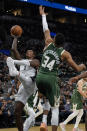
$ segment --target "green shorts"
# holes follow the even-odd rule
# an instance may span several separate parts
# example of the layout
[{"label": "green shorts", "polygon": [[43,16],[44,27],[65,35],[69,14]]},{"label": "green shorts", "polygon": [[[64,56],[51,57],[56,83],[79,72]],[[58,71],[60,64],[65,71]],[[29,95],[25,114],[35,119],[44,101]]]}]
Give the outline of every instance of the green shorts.
[{"label": "green shorts", "polygon": [[58,81],[58,77],[54,76],[46,75],[48,74],[43,74],[39,73],[36,78],[36,84],[39,91],[45,96],[46,96],[46,97],[49,101],[51,106],[57,106],[59,104],[60,90]]},{"label": "green shorts", "polygon": [[73,99],[73,95],[71,98],[71,109],[76,110],[84,109],[83,108],[83,104],[81,99],[76,97],[76,99]]}]

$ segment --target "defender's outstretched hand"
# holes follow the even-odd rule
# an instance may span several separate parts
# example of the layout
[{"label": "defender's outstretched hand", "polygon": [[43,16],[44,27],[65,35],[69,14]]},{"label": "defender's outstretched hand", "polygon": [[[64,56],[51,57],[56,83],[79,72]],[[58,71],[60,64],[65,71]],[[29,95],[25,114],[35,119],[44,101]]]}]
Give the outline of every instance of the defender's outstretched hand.
[{"label": "defender's outstretched hand", "polygon": [[40,15],[48,15],[48,13],[45,13],[44,9],[45,11],[45,7],[41,6],[39,6],[39,11]]}]

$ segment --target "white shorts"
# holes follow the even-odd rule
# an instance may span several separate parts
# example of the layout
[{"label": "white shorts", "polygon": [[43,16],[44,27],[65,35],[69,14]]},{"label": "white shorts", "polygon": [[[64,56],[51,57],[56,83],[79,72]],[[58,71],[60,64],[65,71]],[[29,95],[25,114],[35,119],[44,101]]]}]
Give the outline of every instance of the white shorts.
[{"label": "white shorts", "polygon": [[35,82],[33,82],[31,78],[29,79],[28,79],[27,83],[24,81],[22,82],[22,79],[21,81],[22,83],[20,85],[19,88],[18,92],[15,96],[15,101],[19,101],[23,103],[25,105],[28,99],[34,92],[35,86]]}]

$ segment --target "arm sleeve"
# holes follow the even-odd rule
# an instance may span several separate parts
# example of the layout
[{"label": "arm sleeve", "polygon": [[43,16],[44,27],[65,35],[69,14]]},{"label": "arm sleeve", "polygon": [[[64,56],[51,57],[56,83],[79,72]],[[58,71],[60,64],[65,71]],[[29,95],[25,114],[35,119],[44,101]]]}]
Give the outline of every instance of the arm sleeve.
[{"label": "arm sleeve", "polygon": [[46,17],[45,13],[43,16],[42,14],[42,21],[43,31],[44,33],[47,29],[48,31],[48,26],[46,18]]}]

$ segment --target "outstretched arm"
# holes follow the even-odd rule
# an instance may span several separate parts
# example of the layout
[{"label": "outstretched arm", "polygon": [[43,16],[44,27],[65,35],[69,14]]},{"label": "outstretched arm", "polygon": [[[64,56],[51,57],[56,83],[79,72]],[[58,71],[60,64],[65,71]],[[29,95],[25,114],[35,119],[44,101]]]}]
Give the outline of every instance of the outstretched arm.
[{"label": "outstretched arm", "polygon": [[72,58],[71,54],[68,52],[66,51],[65,50],[61,56],[61,58],[64,62],[65,59],[69,65],[74,69],[79,72],[86,69],[86,66],[83,64],[79,64],[81,65],[76,64],[74,60]]},{"label": "outstretched arm", "polygon": [[80,79],[83,78],[87,77],[87,71],[83,73],[81,73],[81,74],[71,78],[70,79],[68,83],[70,85],[71,85]]},{"label": "outstretched arm", "polygon": [[22,65],[31,66],[37,68],[38,68],[40,64],[39,60],[35,59],[31,60],[26,59],[28,60],[14,60],[14,63],[18,65]]},{"label": "outstretched arm", "polygon": [[82,78],[83,78],[87,77],[87,70],[86,72],[79,74],[81,75],[76,76],[78,80]]},{"label": "outstretched arm", "polygon": [[11,50],[12,50],[13,54],[15,58],[16,59],[20,60],[21,58],[21,57],[17,48],[17,37],[14,37]]},{"label": "outstretched arm", "polygon": [[46,18],[47,13],[45,13],[44,9],[45,11],[45,7],[40,6],[39,9],[40,14],[42,17],[42,22],[43,30],[45,38],[45,46],[47,46],[52,42],[53,42],[52,38],[51,37],[49,27],[48,29],[48,24]]}]

